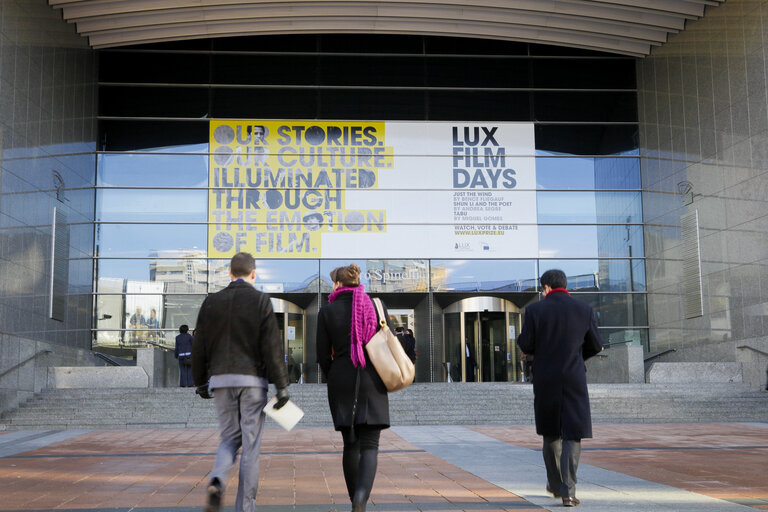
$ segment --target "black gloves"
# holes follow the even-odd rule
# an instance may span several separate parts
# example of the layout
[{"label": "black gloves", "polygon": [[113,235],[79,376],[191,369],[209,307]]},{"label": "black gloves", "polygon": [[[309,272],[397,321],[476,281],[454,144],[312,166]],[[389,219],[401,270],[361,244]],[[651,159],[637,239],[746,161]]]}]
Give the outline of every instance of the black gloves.
[{"label": "black gloves", "polygon": [[286,388],[282,388],[277,390],[276,396],[277,400],[273,408],[277,410],[283,407],[289,400],[289,395]]},{"label": "black gloves", "polygon": [[201,398],[206,399],[212,399],[214,395],[209,392],[209,384],[207,383],[203,385],[201,385],[196,387],[196,394],[198,394]]}]

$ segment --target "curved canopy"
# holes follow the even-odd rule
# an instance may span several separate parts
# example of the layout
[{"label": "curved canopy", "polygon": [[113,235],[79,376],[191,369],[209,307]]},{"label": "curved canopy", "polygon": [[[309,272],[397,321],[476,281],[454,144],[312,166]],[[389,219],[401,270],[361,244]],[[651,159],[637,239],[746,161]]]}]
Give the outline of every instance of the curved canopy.
[{"label": "curved canopy", "polygon": [[517,41],[566,46],[637,56],[649,55],[652,46],[664,44],[669,34],[684,30],[686,20],[703,17],[705,6],[717,6],[725,0],[359,0],[348,1],[314,0],[48,0],[51,6],[62,9],[65,20],[76,24],[78,33],[88,37],[91,47],[99,48],[168,41],[233,36],[311,33],[359,33],[410,34],[470,37]]}]

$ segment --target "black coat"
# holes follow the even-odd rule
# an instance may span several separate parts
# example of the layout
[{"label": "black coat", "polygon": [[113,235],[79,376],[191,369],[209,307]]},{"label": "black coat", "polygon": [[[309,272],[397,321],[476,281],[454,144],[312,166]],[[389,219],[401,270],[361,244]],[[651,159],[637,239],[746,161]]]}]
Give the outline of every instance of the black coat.
[{"label": "black coat", "polygon": [[[326,377],[330,410],[336,430],[352,426],[352,411],[356,377],[358,370],[353,364],[350,356],[351,330],[352,292],[341,292],[335,301],[322,307],[319,313],[317,336],[317,359]],[[365,353],[366,367],[360,369],[360,380],[355,424],[373,425],[385,428],[389,427],[388,393],[384,384]]]},{"label": "black coat", "polygon": [[522,328],[517,344],[524,353],[534,355],[533,374],[534,403],[537,434],[544,436],[560,437],[570,440],[575,440],[592,437],[591,418],[584,360],[600,352],[603,348],[592,309],[589,305],[575,299],[563,292],[553,292],[542,301],[526,306]]},{"label": "black coat", "polygon": [[269,297],[258,291],[246,281],[232,281],[227,288],[206,297],[200,309],[195,327],[196,332],[192,348],[193,377],[196,387],[205,384],[212,375],[237,374],[265,377],[279,389],[287,387],[289,383],[284,361],[283,345]]}]

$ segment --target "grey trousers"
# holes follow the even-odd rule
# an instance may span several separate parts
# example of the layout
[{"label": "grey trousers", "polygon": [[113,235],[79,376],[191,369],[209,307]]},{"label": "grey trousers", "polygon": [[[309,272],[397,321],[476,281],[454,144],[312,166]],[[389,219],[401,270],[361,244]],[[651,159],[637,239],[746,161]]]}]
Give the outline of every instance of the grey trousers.
[{"label": "grey trousers", "polygon": [[210,480],[217,478],[224,487],[227,480],[227,474],[236,461],[238,449],[242,447],[235,512],[254,512],[256,508],[256,496],[258,485],[260,453],[260,447],[265,416],[263,410],[267,400],[267,390],[260,387],[215,388],[214,397],[220,428],[220,442]]},{"label": "grey trousers", "polygon": [[543,456],[547,473],[547,477],[550,488],[554,491],[559,491],[562,497],[575,497],[575,488],[577,481],[576,475],[580,456],[581,448],[580,440],[563,440],[558,437],[549,437],[545,436],[543,439]]}]

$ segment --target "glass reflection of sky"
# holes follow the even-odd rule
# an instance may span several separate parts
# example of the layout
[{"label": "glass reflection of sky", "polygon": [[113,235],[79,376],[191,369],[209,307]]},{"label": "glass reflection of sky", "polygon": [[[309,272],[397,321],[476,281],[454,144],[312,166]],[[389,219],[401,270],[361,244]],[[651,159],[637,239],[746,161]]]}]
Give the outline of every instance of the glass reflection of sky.
[{"label": "glass reflection of sky", "polygon": [[[207,187],[208,181],[208,155],[166,155],[129,153],[127,154],[100,154],[98,160],[98,186],[160,187]],[[207,143],[204,150],[207,152]]]},{"label": "glass reflection of sky", "polygon": [[137,225],[99,224],[97,228],[97,242],[98,256],[125,257],[150,257],[154,251],[169,250],[181,250],[200,249],[205,250],[207,238],[207,225],[159,225],[145,224]]},{"label": "glass reflection of sky", "polygon": [[[431,260],[433,290],[495,290],[509,287],[509,291],[521,291],[535,286],[536,274],[536,262],[532,260]],[[440,274],[444,273],[444,277]]]},{"label": "glass reflection of sky", "polygon": [[99,189],[97,195],[97,220],[106,221],[193,222],[207,222],[207,193],[203,190],[162,190]]},{"label": "glass reflection of sky", "polygon": [[642,223],[641,204],[641,197],[639,192],[596,192],[576,191],[558,192],[537,192],[537,204],[538,222],[543,223],[638,223]]},{"label": "glass reflection of sky", "polygon": [[[287,293],[294,292],[317,292],[317,290],[307,289],[318,276],[319,261],[295,259],[289,260],[267,259],[255,260],[256,266],[256,277],[255,286],[277,284],[282,285],[282,291]],[[210,261],[210,273],[209,280],[221,286],[229,280],[228,273],[230,259],[217,259]]]},{"label": "glass reflection of sky", "polygon": [[611,158],[561,157],[543,158],[539,156],[536,160],[536,170],[537,188],[541,189],[582,190],[620,189],[635,190],[641,188],[639,158]]}]

